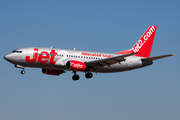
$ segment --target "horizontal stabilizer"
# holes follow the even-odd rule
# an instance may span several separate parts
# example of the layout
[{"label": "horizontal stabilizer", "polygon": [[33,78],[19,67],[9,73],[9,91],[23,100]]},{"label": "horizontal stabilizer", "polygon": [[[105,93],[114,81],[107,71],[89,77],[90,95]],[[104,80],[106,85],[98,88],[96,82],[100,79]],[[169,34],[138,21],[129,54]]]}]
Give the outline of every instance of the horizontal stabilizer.
[{"label": "horizontal stabilizer", "polygon": [[176,55],[174,54],[167,54],[169,55],[156,56],[157,57],[144,58],[141,60],[155,60],[167,57]]}]

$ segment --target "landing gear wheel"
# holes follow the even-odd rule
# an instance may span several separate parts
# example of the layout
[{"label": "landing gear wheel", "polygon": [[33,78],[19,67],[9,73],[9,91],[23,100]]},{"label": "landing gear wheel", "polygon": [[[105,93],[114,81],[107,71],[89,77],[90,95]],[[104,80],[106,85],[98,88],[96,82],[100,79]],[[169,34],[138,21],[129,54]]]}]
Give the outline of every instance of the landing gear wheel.
[{"label": "landing gear wheel", "polygon": [[79,80],[79,75],[73,75],[72,78],[74,81]]},{"label": "landing gear wheel", "polygon": [[88,78],[92,78],[93,76],[93,74],[88,72],[88,73],[85,74],[85,77]]},{"label": "landing gear wheel", "polygon": [[22,69],[21,74],[25,74],[25,70],[23,70]]}]

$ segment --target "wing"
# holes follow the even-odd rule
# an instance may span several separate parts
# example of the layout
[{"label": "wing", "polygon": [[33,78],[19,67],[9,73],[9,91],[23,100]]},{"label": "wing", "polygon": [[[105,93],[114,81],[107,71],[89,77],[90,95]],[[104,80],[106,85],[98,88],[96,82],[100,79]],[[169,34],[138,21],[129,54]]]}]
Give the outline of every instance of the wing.
[{"label": "wing", "polygon": [[105,66],[109,66],[116,63],[119,63],[126,60],[125,57],[131,56],[135,54],[138,54],[136,53],[128,53],[130,54],[126,54],[117,56],[104,59],[94,61],[86,62],[87,69],[90,70],[96,71],[100,69]]}]

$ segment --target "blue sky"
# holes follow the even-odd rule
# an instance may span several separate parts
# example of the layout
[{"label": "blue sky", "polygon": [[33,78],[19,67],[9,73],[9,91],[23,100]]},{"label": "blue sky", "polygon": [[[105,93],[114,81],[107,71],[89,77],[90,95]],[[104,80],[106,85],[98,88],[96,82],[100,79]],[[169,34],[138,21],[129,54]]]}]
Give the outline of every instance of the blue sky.
[{"label": "blue sky", "polygon": [[[111,119],[116,120],[122,119],[127,120],[131,119],[136,120],[167,120],[171,119],[176,120],[180,120],[180,90],[179,83],[180,85],[179,48],[180,9],[179,6],[180,2],[176,0],[170,0],[159,1],[153,0],[149,1],[143,0],[132,1],[104,0],[105,1],[97,0],[87,1],[75,0],[64,1],[58,0],[53,0],[49,1],[45,0],[26,1],[22,0],[0,0],[0,30],[1,60],[0,58],[1,65],[0,70],[1,74],[0,85],[0,119],[5,120],[47,120],[51,119],[56,120],[67,120],[71,119],[78,120],[90,120],[94,119],[103,120],[107,120]],[[175,53],[175,56],[155,61],[153,65],[148,67],[126,72],[107,74],[94,74],[93,78],[89,80],[85,78],[84,73],[79,73],[80,77],[79,81],[74,82],[71,78],[73,74],[69,72],[58,77],[54,76],[48,76],[41,73],[41,69],[30,68],[26,68],[26,75],[20,75],[20,69],[15,68],[14,66],[3,59],[4,55],[17,48],[33,46],[36,47],[48,47],[72,49],[75,47],[79,50],[97,51],[114,53],[115,52],[131,48],[150,25],[155,25],[157,28],[155,39],[152,50],[151,56],[163,55],[164,54]]]}]

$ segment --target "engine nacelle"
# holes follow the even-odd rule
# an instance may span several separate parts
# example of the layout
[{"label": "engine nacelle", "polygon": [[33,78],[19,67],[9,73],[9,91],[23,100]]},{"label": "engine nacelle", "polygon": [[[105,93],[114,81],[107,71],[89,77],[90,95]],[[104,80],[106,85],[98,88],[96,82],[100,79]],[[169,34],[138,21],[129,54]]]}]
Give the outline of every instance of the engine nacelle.
[{"label": "engine nacelle", "polygon": [[86,67],[86,64],[83,62],[72,60],[71,60],[66,63],[66,67],[68,70],[75,71],[85,71]]},{"label": "engine nacelle", "polygon": [[59,75],[64,73],[64,71],[62,70],[48,69],[44,69],[43,67],[42,72],[45,74],[50,75],[54,75],[59,76]]}]

